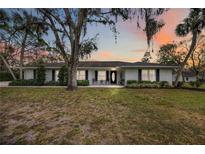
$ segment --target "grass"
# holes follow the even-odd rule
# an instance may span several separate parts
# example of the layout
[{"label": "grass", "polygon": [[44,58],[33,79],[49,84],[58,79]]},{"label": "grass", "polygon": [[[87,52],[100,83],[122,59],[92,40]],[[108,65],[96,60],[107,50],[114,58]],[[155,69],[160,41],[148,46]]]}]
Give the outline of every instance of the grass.
[{"label": "grass", "polygon": [[0,88],[0,144],[205,144],[205,93],[201,92],[187,90],[165,89],[105,89],[83,88],[73,92],[66,91],[62,88]]},{"label": "grass", "polygon": [[200,87],[200,88],[205,89],[205,83],[203,83]]},{"label": "grass", "polygon": [[[193,88],[188,82],[186,84],[185,82],[183,86],[187,88]],[[197,88],[201,89],[205,89],[205,83],[204,83],[199,87]]]}]

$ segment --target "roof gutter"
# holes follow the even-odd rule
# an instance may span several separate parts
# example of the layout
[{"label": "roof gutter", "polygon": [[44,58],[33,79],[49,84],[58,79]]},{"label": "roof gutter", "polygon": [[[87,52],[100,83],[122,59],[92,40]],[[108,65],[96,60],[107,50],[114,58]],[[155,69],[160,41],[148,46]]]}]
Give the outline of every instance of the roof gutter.
[{"label": "roof gutter", "polygon": [[179,66],[120,66],[123,68],[174,68],[172,69],[176,68],[179,68]]}]

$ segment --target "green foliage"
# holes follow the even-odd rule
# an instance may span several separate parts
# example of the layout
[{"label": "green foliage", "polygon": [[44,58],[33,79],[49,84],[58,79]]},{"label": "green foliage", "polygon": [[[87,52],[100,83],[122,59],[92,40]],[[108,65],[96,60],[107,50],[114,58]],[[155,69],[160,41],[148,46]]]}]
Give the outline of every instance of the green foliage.
[{"label": "green foliage", "polygon": [[39,65],[37,69],[37,82],[40,84],[38,85],[43,85],[45,82],[45,67],[43,65]]},{"label": "green foliage", "polygon": [[33,79],[28,79],[30,80],[15,80],[9,83],[9,86],[38,86],[39,85],[38,81]]},{"label": "green foliage", "polygon": [[138,81],[136,80],[127,80],[127,84],[131,84],[138,83]]},{"label": "green foliage", "polygon": [[160,87],[170,87],[169,82],[167,81],[160,81],[159,83]]},{"label": "green foliage", "polygon": [[132,88],[169,88],[170,86],[168,82],[166,81],[162,81],[158,82],[154,81],[142,81],[132,80],[128,80],[127,83],[127,87]]},{"label": "green foliage", "polygon": [[80,52],[80,57],[83,58],[88,57],[91,53],[93,51],[97,51],[98,49],[97,44],[97,40],[96,42],[97,38],[98,35],[96,35],[96,37],[89,39],[86,40],[81,43]]},{"label": "green foliage", "polygon": [[155,83],[134,83],[126,86],[129,88],[160,88],[159,84]]},{"label": "green foliage", "polygon": [[169,44],[165,44],[161,46],[158,54],[158,62],[162,64],[180,64],[180,61],[182,61],[183,56],[180,54],[176,52],[177,46],[177,44],[173,43],[167,43]]},{"label": "green foliage", "polygon": [[188,83],[193,87],[196,88],[200,87],[203,83],[199,81],[192,81]]},{"label": "green foliage", "polygon": [[187,36],[190,32],[194,33],[193,32],[201,33],[205,26],[205,16],[203,14],[203,9],[201,8],[193,8],[195,9],[190,9],[190,12],[187,18],[184,19],[183,22],[178,25],[177,26],[175,31],[177,35],[182,37]]},{"label": "green foliage", "polygon": [[127,80],[127,84],[136,84],[134,83],[138,84],[143,83],[141,84],[145,84],[158,83],[155,81],[143,81],[131,80]]},{"label": "green foliage", "polygon": [[181,87],[185,84],[184,83],[183,81],[180,81],[178,82],[176,87],[180,88]]},{"label": "green foliage", "polygon": [[6,72],[0,72],[0,81],[12,81],[13,79],[12,75],[10,73]]},{"label": "green foliage", "polygon": [[61,67],[58,75],[59,84],[62,85],[67,85],[68,79],[68,67],[65,65]]},{"label": "green foliage", "polygon": [[77,85],[80,86],[89,86],[89,80],[77,80]]},{"label": "green foliage", "polygon": [[59,86],[60,85],[59,82],[54,81],[51,81],[47,82],[43,85],[48,86]]}]

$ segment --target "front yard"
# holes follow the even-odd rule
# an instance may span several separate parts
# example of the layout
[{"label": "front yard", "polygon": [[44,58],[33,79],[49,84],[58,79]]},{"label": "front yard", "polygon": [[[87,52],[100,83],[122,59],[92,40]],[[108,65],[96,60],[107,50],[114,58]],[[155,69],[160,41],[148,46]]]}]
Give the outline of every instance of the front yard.
[{"label": "front yard", "polygon": [[75,92],[70,92],[66,91],[62,88],[10,88],[0,88],[0,144],[205,144],[205,92],[200,92],[187,90],[165,89],[116,89],[82,88]]}]

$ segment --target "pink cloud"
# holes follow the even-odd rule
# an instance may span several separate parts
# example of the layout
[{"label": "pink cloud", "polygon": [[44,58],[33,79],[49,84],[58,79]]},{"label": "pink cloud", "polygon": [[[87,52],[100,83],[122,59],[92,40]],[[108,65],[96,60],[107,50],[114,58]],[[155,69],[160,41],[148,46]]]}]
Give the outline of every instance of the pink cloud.
[{"label": "pink cloud", "polygon": [[165,25],[156,36],[154,39],[154,42],[158,44],[156,45],[160,45],[159,46],[166,43],[172,42],[172,41],[180,39],[180,38],[177,37],[175,33],[176,26],[181,22],[183,21],[183,20],[187,15],[189,11],[188,9],[171,9],[161,16],[159,17],[164,20],[165,24]]},{"label": "pink cloud", "polygon": [[133,62],[140,61],[140,58],[136,57],[138,56],[134,57],[136,56],[129,57],[129,54],[127,54],[128,56],[121,55],[117,54],[115,54],[111,51],[100,51],[93,53],[89,59],[89,60],[93,60],[108,61],[122,61]]},{"label": "pink cloud", "polygon": [[104,59],[110,58],[113,57],[113,53],[109,51],[102,51],[100,52],[99,53],[99,57],[103,58]]},{"label": "pink cloud", "polygon": [[[165,43],[167,43],[180,38],[177,37],[175,33],[176,26],[186,17],[189,11],[189,9],[185,9],[179,8],[177,9],[171,9],[166,12],[162,15],[157,18],[162,19],[163,19],[165,23],[165,25],[155,37],[154,40],[155,43],[159,46]],[[129,33],[132,34],[138,38],[138,39],[146,41],[146,36],[142,29],[137,28],[137,25],[135,21],[129,22],[131,21],[125,21],[127,22],[122,22],[120,23],[120,27],[121,27]]]}]

